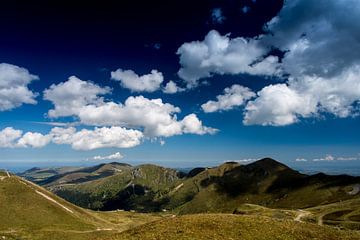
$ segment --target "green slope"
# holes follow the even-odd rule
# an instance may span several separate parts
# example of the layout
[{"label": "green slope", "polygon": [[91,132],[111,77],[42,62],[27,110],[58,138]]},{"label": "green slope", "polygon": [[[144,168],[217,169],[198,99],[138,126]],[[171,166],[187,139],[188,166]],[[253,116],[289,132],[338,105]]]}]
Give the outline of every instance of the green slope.
[{"label": "green slope", "polygon": [[0,237],[3,239],[88,239],[92,236],[106,236],[129,228],[159,218],[156,216],[131,213],[97,213],[80,208],[62,199],[42,188],[13,175],[8,177],[6,173],[2,172],[0,182]]}]

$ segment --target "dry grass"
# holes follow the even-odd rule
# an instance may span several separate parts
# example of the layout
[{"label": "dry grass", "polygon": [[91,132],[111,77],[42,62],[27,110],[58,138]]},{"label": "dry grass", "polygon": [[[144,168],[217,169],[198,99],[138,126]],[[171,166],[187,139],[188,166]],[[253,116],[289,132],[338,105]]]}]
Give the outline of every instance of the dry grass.
[{"label": "dry grass", "polygon": [[289,220],[276,220],[268,217],[252,216],[244,216],[225,214],[198,214],[196,215],[187,215],[166,219],[134,228],[107,238],[97,238],[99,239],[118,240],[139,239],[169,240],[174,239],[179,240],[184,239],[236,239],[249,240],[256,239],[260,240],[264,239],[293,240],[318,239],[334,240],[349,239],[360,239],[360,232],[340,230],[334,228],[307,223],[296,222]]}]

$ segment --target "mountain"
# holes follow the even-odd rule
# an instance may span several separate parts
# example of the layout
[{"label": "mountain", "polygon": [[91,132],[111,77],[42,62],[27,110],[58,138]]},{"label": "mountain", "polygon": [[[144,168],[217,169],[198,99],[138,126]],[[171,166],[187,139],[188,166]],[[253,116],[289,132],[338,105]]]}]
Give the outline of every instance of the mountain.
[{"label": "mountain", "polygon": [[[239,205],[234,214],[199,214],[177,215],[170,213],[146,214],[122,211],[110,211],[106,212],[87,210],[74,205],[58,197],[40,186],[6,172],[0,172],[0,239],[45,240],[58,240],[62,239],[75,240],[96,239],[100,240],[155,239],[237,239],[267,239],[272,238],[285,239],[360,239],[360,231],[341,230],[326,226],[320,226],[320,222],[346,220],[343,224],[353,224],[358,222],[360,199],[356,198],[328,205],[318,206],[312,209],[300,210],[272,209],[257,205],[245,204]],[[167,193],[176,193],[176,189],[180,190],[179,182],[184,183],[193,177],[172,179],[177,173],[173,170],[150,165],[134,167],[132,173],[139,178],[138,183],[156,186],[161,189],[170,182],[177,181],[174,188]],[[223,176],[242,165],[227,163],[216,168],[203,170],[210,172],[214,175]],[[257,175],[270,174],[274,170],[262,166],[263,172],[259,171]],[[358,189],[354,186],[349,192],[356,195]],[[274,171],[288,171],[282,167]],[[99,181],[100,179],[90,181],[90,182]],[[351,208],[353,213],[348,213]],[[114,176],[104,178],[113,178]]]},{"label": "mountain", "polygon": [[358,198],[360,194],[350,194],[352,187],[360,183],[360,178],[345,175],[331,176],[323,174],[310,175],[302,174],[273,159],[267,158],[245,165],[234,162],[228,162],[214,168],[198,168],[191,170],[186,177],[173,169],[148,164],[133,167],[129,165],[116,163],[104,164],[51,177],[43,181],[45,187],[59,196],[79,206],[97,210],[114,210],[119,209],[134,210],[142,212],[169,211],[179,214],[206,213],[233,213],[241,204],[255,204],[270,208],[303,209],[350,199]]},{"label": "mountain", "polygon": [[[155,165],[147,164],[134,167],[128,165],[111,163],[94,167],[84,178],[83,170],[69,173],[66,174],[57,179],[53,177],[45,181],[45,187],[63,198],[80,206],[98,210],[114,210],[118,209],[131,210],[146,212],[160,211],[163,199],[168,193],[181,180],[181,175],[176,170],[160,167]],[[117,170],[110,174],[103,169],[115,169]],[[83,178],[77,178],[74,181],[74,176],[80,176],[81,173]],[[102,170],[100,174],[98,170]]]}]

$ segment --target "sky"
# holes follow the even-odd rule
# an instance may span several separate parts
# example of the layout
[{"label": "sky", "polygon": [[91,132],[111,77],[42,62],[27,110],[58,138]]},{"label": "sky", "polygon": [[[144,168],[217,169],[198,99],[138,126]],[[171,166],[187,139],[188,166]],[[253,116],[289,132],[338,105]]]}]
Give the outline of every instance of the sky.
[{"label": "sky", "polygon": [[83,3],[70,1],[14,1],[3,3],[0,12],[0,26],[2,30],[0,47],[0,168],[94,164],[109,161],[122,161],[132,164],[153,163],[171,167],[213,166],[228,160],[246,163],[265,157],[271,157],[298,169],[331,171],[335,170],[360,172],[360,31],[360,2],[356,0],[339,1],[335,0],[289,0],[284,2],[275,0],[161,1],[105,1]]}]

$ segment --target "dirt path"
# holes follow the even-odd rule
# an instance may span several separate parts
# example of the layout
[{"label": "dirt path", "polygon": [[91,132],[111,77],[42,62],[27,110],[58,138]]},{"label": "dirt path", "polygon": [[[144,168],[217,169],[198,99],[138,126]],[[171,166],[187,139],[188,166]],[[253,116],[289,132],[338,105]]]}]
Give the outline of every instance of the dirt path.
[{"label": "dirt path", "polygon": [[320,215],[318,218],[318,225],[322,226],[323,224],[323,215]]},{"label": "dirt path", "polygon": [[298,210],[298,214],[294,219],[294,221],[303,222],[302,219],[303,218],[307,216],[311,215],[311,213],[307,211],[302,210]]},{"label": "dirt path", "polygon": [[0,177],[0,181],[2,181],[7,178],[10,178],[11,176],[8,171],[5,171],[6,175],[7,176],[2,176]]},{"label": "dirt path", "polygon": [[35,190],[35,192],[43,197],[48,200],[56,204],[64,209],[69,212],[73,214],[74,212],[68,208],[63,205],[52,198],[41,192],[37,190]]},{"label": "dirt path", "polygon": [[50,201],[56,204],[65,210],[73,214],[75,213],[70,209],[57,201],[44,193],[37,190],[38,186],[35,184],[27,180],[23,179],[19,180],[19,182],[28,186],[31,188],[38,194],[49,201]]}]

